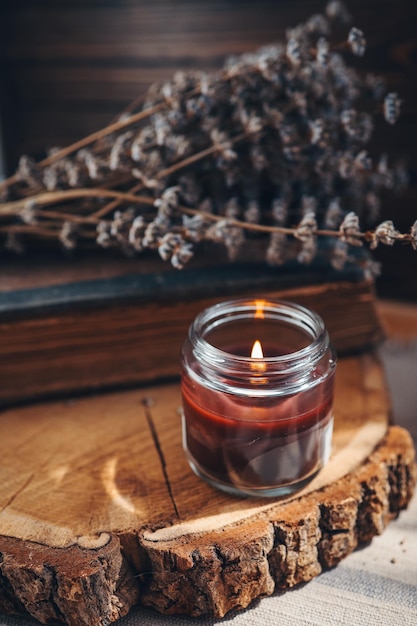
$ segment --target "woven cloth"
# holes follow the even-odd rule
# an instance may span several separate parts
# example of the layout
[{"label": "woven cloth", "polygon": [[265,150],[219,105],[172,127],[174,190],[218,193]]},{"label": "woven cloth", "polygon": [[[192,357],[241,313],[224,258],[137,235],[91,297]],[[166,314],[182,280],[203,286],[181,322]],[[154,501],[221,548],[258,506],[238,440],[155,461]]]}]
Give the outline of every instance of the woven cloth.
[{"label": "woven cloth", "polygon": [[[325,572],[306,585],[257,601],[250,609],[227,616],[221,621],[209,617],[196,619],[173,616],[162,616],[148,609],[134,608],[128,616],[118,621],[116,626],[213,626],[220,623],[229,626],[376,626],[417,626],[417,496],[414,496],[409,508],[400,514],[399,518],[390,524],[381,536],[374,538],[370,545],[355,552],[331,571]],[[381,349],[381,357],[384,363],[387,379],[391,392],[395,422],[406,427],[411,433],[417,446],[417,343],[403,345],[389,341]],[[37,621],[7,616],[0,616],[0,626],[39,626]]]}]

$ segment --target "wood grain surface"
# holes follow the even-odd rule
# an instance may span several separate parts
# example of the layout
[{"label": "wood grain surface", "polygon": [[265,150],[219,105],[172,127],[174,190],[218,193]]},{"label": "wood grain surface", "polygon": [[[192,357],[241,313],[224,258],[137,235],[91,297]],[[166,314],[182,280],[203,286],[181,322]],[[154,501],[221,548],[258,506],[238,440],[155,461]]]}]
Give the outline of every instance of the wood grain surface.
[{"label": "wood grain surface", "polygon": [[245,607],[255,598],[309,580],[324,568],[334,565],[363,541],[368,541],[407,505],[415,481],[412,440],[403,428],[389,427],[389,406],[383,374],[376,358],[370,354],[340,360],[337,374],[333,450],[330,462],[304,490],[287,499],[234,498],[218,492],[197,478],[189,469],[182,451],[179,413],[180,397],[177,384],[60,402],[33,405],[3,411],[0,422],[0,545],[0,609],[9,612],[28,612],[44,623],[53,617],[71,625],[103,625],[123,614],[138,601],[164,612],[184,612],[195,616],[209,611],[219,617],[233,608]]}]

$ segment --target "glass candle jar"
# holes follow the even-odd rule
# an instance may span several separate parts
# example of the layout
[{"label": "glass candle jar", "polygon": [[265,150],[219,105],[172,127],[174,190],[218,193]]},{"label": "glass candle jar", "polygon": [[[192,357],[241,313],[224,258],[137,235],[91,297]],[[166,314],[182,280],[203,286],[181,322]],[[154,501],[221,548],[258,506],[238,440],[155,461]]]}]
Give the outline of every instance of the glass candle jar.
[{"label": "glass candle jar", "polygon": [[282,301],[252,301],[244,299],[220,303],[201,312],[191,326],[182,351],[182,412],[184,449],[190,466],[197,475],[219,489],[230,493],[265,496],[285,495],[299,489],[315,476],[329,458],[333,425],[332,402],[336,358],[322,319],[314,312],[296,304]]}]

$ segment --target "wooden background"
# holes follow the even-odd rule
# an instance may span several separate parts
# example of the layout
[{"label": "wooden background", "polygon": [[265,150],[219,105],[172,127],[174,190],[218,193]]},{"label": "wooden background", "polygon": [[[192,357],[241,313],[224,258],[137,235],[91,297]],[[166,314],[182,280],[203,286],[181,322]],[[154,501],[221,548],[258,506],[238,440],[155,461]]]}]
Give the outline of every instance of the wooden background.
[{"label": "wooden background", "polygon": [[[281,38],[287,28],[323,9],[325,0],[152,0],[3,0],[0,9],[0,98],[5,166],[6,172],[12,172],[21,153],[41,157],[45,147],[63,146],[105,125],[129,102],[142,94],[153,81],[170,77],[177,68],[215,68],[221,66],[226,55],[250,50]],[[367,56],[355,62],[359,67],[385,76],[392,90],[398,91],[403,101],[403,112],[400,122],[392,128],[382,122],[378,124],[373,149],[407,158],[411,181],[410,188],[400,198],[384,197],[384,218],[393,218],[398,229],[407,230],[417,217],[417,3],[413,0],[350,0],[348,7],[354,17],[354,24],[365,31],[368,43]],[[377,251],[377,258],[383,261],[383,278],[377,284],[381,294],[417,300],[417,255],[408,247],[396,246],[395,250]]]}]

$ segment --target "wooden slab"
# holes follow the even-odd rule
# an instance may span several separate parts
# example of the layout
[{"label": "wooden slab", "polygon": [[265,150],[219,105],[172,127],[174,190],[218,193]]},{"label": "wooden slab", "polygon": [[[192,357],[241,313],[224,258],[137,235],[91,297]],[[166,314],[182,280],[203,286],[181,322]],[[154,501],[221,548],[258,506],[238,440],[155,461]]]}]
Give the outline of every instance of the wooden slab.
[{"label": "wooden slab", "polygon": [[107,624],[125,614],[137,601],[166,613],[183,612],[194,616],[209,612],[220,618],[230,609],[246,607],[253,599],[308,580],[347,556],[358,544],[369,540],[408,504],[415,482],[414,450],[410,436],[401,428],[389,426],[389,405],[380,364],[372,354],[341,359],[337,372],[333,452],[328,466],[301,492],[287,499],[233,498],[206,485],[191,473],[182,451],[179,413],[180,396],[177,384],[10,409],[0,415],[0,611],[11,613],[28,613],[45,624],[53,618],[71,626]]}]

